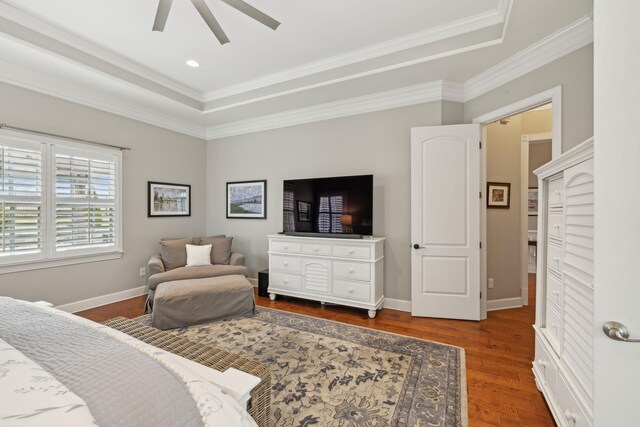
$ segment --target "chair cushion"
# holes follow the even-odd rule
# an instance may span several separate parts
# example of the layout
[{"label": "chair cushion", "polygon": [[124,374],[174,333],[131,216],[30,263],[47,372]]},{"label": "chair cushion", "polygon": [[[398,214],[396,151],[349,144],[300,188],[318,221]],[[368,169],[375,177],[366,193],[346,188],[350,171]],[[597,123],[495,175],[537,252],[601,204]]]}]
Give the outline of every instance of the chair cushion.
[{"label": "chair cushion", "polygon": [[176,268],[185,266],[187,263],[187,259],[186,244],[192,244],[193,240],[192,238],[184,238],[182,239],[172,239],[170,240],[164,239],[160,241],[161,252],[161,256],[166,272]]},{"label": "chair cushion", "polygon": [[211,259],[212,264],[217,265],[230,265],[231,251],[233,237],[217,237],[200,237],[200,245],[203,245],[212,244]]},{"label": "chair cushion", "polygon": [[238,275],[247,275],[248,271],[247,267],[240,265],[206,265],[208,266],[188,267],[181,267],[153,275],[148,278],[148,283],[149,289],[154,290],[160,283],[179,280],[203,278],[237,274]]}]

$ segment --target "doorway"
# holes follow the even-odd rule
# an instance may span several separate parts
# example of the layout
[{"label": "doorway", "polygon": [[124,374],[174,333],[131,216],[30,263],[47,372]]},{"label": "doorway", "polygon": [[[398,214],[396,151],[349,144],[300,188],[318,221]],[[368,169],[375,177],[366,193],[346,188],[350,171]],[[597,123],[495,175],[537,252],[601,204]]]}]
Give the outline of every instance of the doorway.
[{"label": "doorway", "polygon": [[502,118],[486,125],[486,216],[487,306],[488,310],[515,308],[528,305],[528,274],[535,273],[536,267],[537,239],[537,193],[538,181],[533,171],[552,159],[552,103]]}]

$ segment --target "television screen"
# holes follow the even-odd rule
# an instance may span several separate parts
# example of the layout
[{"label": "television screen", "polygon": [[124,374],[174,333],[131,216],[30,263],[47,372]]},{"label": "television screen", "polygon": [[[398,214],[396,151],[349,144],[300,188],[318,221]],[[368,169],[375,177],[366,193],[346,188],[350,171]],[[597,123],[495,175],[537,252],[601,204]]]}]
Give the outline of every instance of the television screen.
[{"label": "television screen", "polygon": [[288,234],[305,233],[372,235],[373,189],[373,175],[288,180],[283,181],[283,231]]}]

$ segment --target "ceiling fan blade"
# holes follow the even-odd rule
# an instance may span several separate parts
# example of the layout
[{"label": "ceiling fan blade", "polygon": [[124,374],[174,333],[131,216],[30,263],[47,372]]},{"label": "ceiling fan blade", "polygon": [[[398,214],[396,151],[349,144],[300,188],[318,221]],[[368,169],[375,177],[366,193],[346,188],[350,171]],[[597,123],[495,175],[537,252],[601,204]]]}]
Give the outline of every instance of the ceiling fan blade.
[{"label": "ceiling fan blade", "polygon": [[225,3],[237,10],[270,28],[276,30],[281,23],[274,19],[242,0],[221,0]]},{"label": "ceiling fan blade", "polygon": [[211,30],[220,43],[223,45],[230,42],[230,41],[219,24],[215,18],[213,14],[206,4],[204,0],[190,0]]},{"label": "ceiling fan blade", "polygon": [[167,20],[172,4],[172,0],[159,0],[157,12],[153,26],[153,31],[157,31],[162,32],[164,30]]}]

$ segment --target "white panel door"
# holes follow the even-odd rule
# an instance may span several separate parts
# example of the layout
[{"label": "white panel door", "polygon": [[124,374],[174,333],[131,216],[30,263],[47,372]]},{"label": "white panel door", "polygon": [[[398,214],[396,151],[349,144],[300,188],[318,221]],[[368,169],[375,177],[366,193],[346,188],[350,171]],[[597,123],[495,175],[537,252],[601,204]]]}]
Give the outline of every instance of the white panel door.
[{"label": "white panel door", "polygon": [[640,257],[640,200],[638,196],[640,148],[638,121],[640,114],[640,104],[636,98],[640,91],[640,57],[638,53],[640,1],[611,2],[606,0],[595,0],[594,5],[594,169],[595,180],[594,197],[594,376],[594,426],[638,426],[640,422],[640,342],[624,342],[606,338],[602,329],[604,322],[615,321],[626,326],[630,338],[640,340],[640,277],[638,268]]},{"label": "white panel door", "polygon": [[412,301],[412,315],[417,316],[480,320],[480,160],[480,128],[478,124],[412,128],[411,169]]}]

